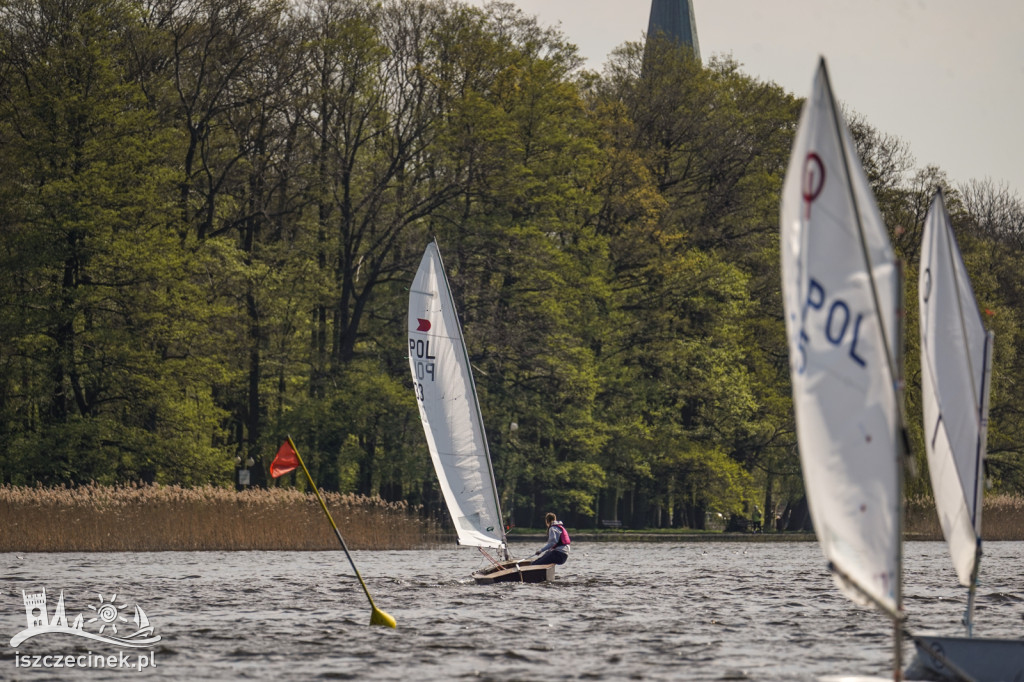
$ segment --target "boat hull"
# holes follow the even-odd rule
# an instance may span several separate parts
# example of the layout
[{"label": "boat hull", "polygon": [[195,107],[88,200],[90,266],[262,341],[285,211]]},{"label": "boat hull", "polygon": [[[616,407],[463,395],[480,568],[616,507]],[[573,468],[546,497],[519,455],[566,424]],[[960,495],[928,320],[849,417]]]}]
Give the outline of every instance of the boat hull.
[{"label": "boat hull", "polygon": [[[943,680],[961,680],[947,663],[951,664],[977,682],[1009,682],[1024,680],[1024,640],[969,638],[965,637],[915,636],[914,641],[917,656],[905,674],[908,679]],[[946,660],[945,662],[933,655],[933,651]]]},{"label": "boat hull", "polygon": [[509,561],[490,566],[480,571],[475,572],[472,577],[479,584],[490,584],[511,582],[520,583],[535,583],[553,581],[555,572],[555,564],[543,564],[539,565],[523,564],[513,561]]}]

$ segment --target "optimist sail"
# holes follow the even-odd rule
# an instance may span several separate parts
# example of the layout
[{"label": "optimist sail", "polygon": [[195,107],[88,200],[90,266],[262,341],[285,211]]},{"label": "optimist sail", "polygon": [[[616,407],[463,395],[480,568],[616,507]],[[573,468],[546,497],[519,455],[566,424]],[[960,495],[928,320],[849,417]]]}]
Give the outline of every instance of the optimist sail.
[{"label": "optimist sail", "polygon": [[806,492],[818,540],[842,592],[859,604],[873,603],[894,617],[901,612],[901,410],[898,313],[901,290],[898,264],[848,129],[834,101],[823,59],[803,109],[784,184],[780,212],[783,297],[798,441]]},{"label": "optimist sail", "polygon": [[500,549],[506,547],[505,537],[484,428],[461,327],[437,245],[434,241],[428,245],[410,289],[408,321],[409,361],[421,418],[432,461],[461,545]]},{"label": "optimist sail", "polygon": [[960,582],[964,586],[973,587],[981,551],[982,487],[988,415],[989,380],[991,365],[992,333],[986,332],[941,194],[937,192],[924,222],[919,280],[922,387],[924,431],[931,481],[940,523]]}]

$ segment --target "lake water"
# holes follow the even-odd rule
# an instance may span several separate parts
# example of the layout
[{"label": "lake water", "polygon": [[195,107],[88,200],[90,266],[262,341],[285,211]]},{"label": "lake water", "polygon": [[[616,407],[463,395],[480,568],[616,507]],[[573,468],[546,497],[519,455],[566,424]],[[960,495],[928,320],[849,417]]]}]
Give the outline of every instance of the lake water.
[{"label": "lake water", "polygon": [[[371,609],[342,552],[205,552],[50,554],[0,554],[0,642],[0,678],[19,680],[153,679],[170,680],[458,680],[580,679],[585,680],[810,680],[827,673],[889,674],[892,629],[885,617],[850,604],[833,586],[817,543],[574,543],[571,558],[549,584],[477,586],[468,575],[487,562],[473,549],[455,549],[352,553],[377,605],[397,619],[397,630],[367,626]],[[130,621],[135,603],[143,608],[161,641],[151,649],[129,651],[133,666],[136,654],[151,655],[155,670],[25,669],[32,655],[75,655],[88,666],[87,654],[104,655],[126,650],[62,633],[39,634],[13,649],[9,639],[26,628],[24,594],[46,589],[50,618],[63,590],[68,623],[81,612],[88,630],[96,631],[102,604],[113,601],[120,617]],[[958,635],[966,591],[958,587],[943,543],[911,542],[905,548],[905,600],[909,630]],[[991,542],[986,545],[976,619],[976,634],[988,637],[1024,637],[1024,542]],[[536,548],[531,545],[512,545],[521,557]],[[137,628],[118,619],[122,635]]]}]

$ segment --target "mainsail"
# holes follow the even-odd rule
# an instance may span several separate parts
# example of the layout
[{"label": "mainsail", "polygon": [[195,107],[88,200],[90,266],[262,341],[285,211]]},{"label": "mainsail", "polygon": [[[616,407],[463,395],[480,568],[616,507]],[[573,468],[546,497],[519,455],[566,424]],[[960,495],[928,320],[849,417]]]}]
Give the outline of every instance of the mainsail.
[{"label": "mainsail", "polygon": [[926,217],[922,245],[919,280],[922,388],[924,431],[931,481],[939,518],[960,583],[965,586],[974,586],[981,548],[982,487],[988,413],[989,376],[991,367],[992,333],[986,332],[941,194],[937,192]]},{"label": "mainsail", "polygon": [[428,244],[410,290],[408,325],[410,367],[421,418],[432,461],[461,545],[500,549],[505,546],[505,537],[484,428],[461,327],[436,242]]},{"label": "mainsail", "polygon": [[902,391],[900,386],[898,309],[901,296],[900,272],[885,228],[847,127],[833,99],[825,63],[821,59],[810,96],[804,105],[785,180],[780,211],[782,284],[798,441],[805,485],[816,534],[841,590],[858,604],[873,603],[895,617],[900,613]]}]

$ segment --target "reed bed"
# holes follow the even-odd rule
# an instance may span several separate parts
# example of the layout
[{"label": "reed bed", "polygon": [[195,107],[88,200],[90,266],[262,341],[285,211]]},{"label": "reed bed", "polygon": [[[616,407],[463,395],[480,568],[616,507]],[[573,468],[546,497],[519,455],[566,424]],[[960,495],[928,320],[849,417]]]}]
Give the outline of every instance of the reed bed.
[{"label": "reed bed", "polygon": [[[289,488],[251,489],[239,492],[211,486],[185,488],[174,486],[134,486],[116,487],[90,485],[71,488],[41,488],[0,486],[0,552],[255,550],[340,550],[340,546],[314,494]],[[325,493],[326,502],[349,549],[388,550],[438,546],[442,534],[436,523],[421,518],[406,504],[349,494]]]},{"label": "reed bed", "polygon": [[[982,518],[982,540],[999,541],[1015,541],[1024,540],[1024,497],[1008,495],[991,495],[985,497]],[[943,538],[934,502],[931,498],[921,497],[908,500],[905,522],[905,532],[911,539],[939,540]]]},{"label": "reed bed", "polygon": [[[72,488],[55,488],[0,486],[0,552],[260,550],[341,550],[314,494],[290,488],[250,489],[238,492],[218,487],[138,486],[117,487],[89,485]],[[350,550],[398,550],[440,546],[451,541],[450,532],[423,518],[406,504],[351,494],[324,493],[327,504]],[[994,495],[984,498],[983,540],[1024,540],[1024,496]],[[932,499],[922,497],[908,500],[904,531],[909,539],[942,540],[942,533]]]}]

